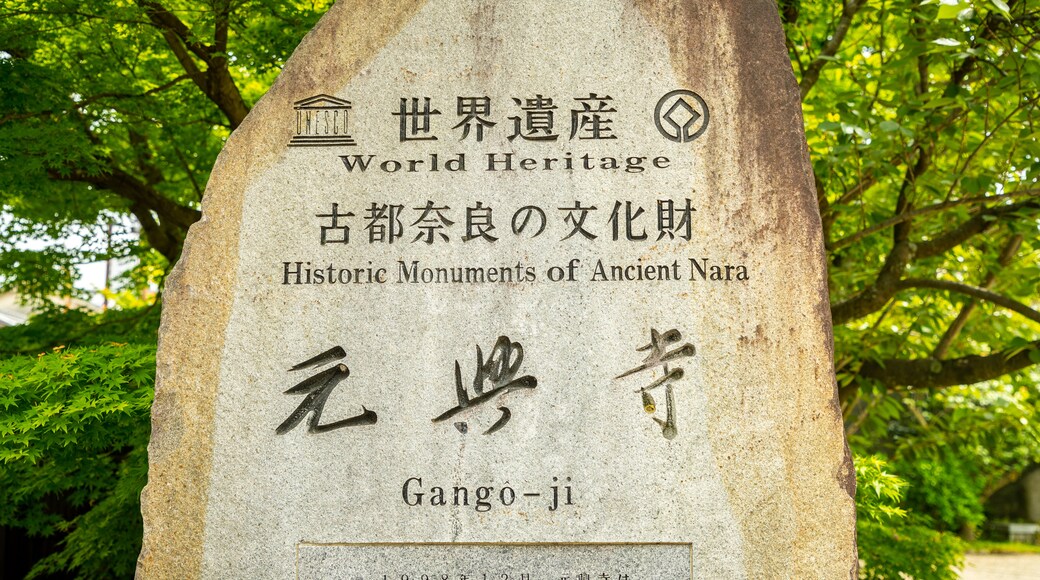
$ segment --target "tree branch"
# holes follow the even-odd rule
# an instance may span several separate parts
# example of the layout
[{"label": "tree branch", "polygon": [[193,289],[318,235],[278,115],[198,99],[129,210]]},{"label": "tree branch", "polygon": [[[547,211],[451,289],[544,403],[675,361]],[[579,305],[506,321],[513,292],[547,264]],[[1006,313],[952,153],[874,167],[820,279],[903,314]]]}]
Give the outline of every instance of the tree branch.
[{"label": "tree branch", "polygon": [[[129,99],[145,97],[164,91],[189,78],[189,75],[185,74],[177,77],[161,85],[140,93],[125,93],[107,92],[99,93],[71,103],[69,110],[81,110],[99,101],[106,99]],[[0,117],[0,125],[13,121],[39,117],[51,116],[61,112],[50,109],[28,113],[13,113]]]},{"label": "tree branch", "polygon": [[[886,257],[884,265],[873,283],[861,292],[831,307],[833,324],[839,324],[865,316],[884,307],[891,298],[898,290],[898,284],[907,266],[914,258],[916,246],[909,241],[910,229],[910,222],[903,222],[896,225],[893,230],[893,247]],[[910,212],[909,195],[918,177],[926,171],[930,164],[930,154],[920,146],[916,148],[918,155],[916,162],[911,166],[907,166],[894,213],[899,215]]]},{"label": "tree branch", "polygon": [[[907,214],[907,217],[902,217],[903,212],[899,212],[892,218],[832,244],[827,245],[827,249],[832,250],[847,246],[866,236],[894,225],[898,225],[920,214]],[[950,76],[943,93],[948,94],[959,86],[980,61],[975,56],[964,60]],[[994,37],[999,26],[1003,26],[1003,18],[995,15],[990,15],[984,22],[971,47],[978,48],[983,40],[990,40]],[[868,174],[855,186],[844,194],[834,205],[840,205],[853,199],[875,183],[873,174]],[[928,62],[926,54],[918,59],[919,82],[915,87],[915,92],[919,95],[924,95],[927,91]],[[932,129],[932,133],[939,133],[965,112],[964,107],[959,107],[950,113],[945,121]],[[824,223],[829,227],[838,218],[833,212],[833,206],[827,206],[828,213],[820,212]],[[920,23],[915,18],[914,33],[922,38],[925,28],[915,25]],[[933,206],[929,208],[922,208],[924,214],[946,208]],[[908,183],[904,178],[903,191],[905,192]],[[1008,5],[1014,5],[1016,0],[1011,0]],[[920,176],[921,170],[914,177]]]},{"label": "tree branch", "polygon": [[974,236],[982,233],[999,223],[999,218],[1020,211],[1033,211],[1040,210],[1040,201],[1031,201],[1033,200],[986,209],[980,212],[953,229],[930,240],[917,242],[916,258],[928,258],[942,254],[959,245]]},{"label": "tree branch", "polygon": [[835,205],[840,205],[845,204],[854,199],[873,186],[876,182],[876,178],[872,172],[869,172],[862,177],[856,184],[842,195],[835,203]]},{"label": "tree branch", "polygon": [[[915,86],[915,94],[919,96],[927,94],[929,87],[929,75],[930,55],[925,51],[917,57],[916,61],[917,67],[918,81]],[[927,27],[919,16],[920,12],[918,10],[912,18],[913,26],[913,33],[917,41],[923,44],[926,43],[925,36],[926,38]]]},{"label": "tree branch", "polygon": [[185,47],[207,64],[212,56],[213,49],[197,41],[188,26],[175,15],[155,0],[137,0],[138,5],[145,9],[146,14],[152,24],[161,30],[172,34],[183,43]]},{"label": "tree branch", "polygon": [[127,130],[129,142],[134,152],[136,162],[141,174],[146,180],[147,185],[153,186],[164,181],[164,177],[161,171],[154,163],[154,159],[149,141],[146,135],[137,131],[132,127],[128,125]]},{"label": "tree branch", "polygon": [[197,180],[193,169],[184,155],[180,148],[173,144],[172,147],[185,172],[194,191],[198,202],[202,202],[204,194],[203,190]]},{"label": "tree branch", "polygon": [[151,246],[171,262],[175,261],[181,246],[180,242],[169,235],[168,228],[163,228],[154,218],[150,210],[141,203],[136,202],[131,204],[130,209],[141,225],[145,238]]},{"label": "tree branch", "polygon": [[228,39],[230,12],[230,0],[218,0],[213,4],[216,12],[214,35],[214,52],[216,57],[225,59],[228,45]]},{"label": "tree branch", "polygon": [[205,75],[188,52],[179,37],[172,31],[160,28],[160,32],[169,47],[182,68],[196,85],[203,93],[208,95],[208,90]]},{"label": "tree branch", "polygon": [[[964,305],[943,335],[932,353],[932,358],[939,359],[945,358],[949,348],[963,329],[971,315],[977,307],[979,300],[974,298]],[[1005,268],[1011,263],[1018,251],[1023,240],[1023,235],[1012,235],[998,259],[999,268]],[[998,270],[990,270],[986,275],[980,287],[985,290],[989,290],[995,282],[998,274]]]},{"label": "tree branch", "polygon": [[913,245],[906,242],[898,242],[886,258],[885,263],[872,285],[861,292],[848,299],[832,305],[831,310],[834,325],[842,324],[851,320],[861,318],[881,309],[898,290],[898,285],[905,268],[913,259]]},{"label": "tree branch", "polygon": [[[993,137],[999,134],[999,130],[1020,111],[1027,107],[1035,104],[1040,95],[1035,97],[1023,99],[1011,112],[995,124],[992,128],[988,127],[988,122],[984,134],[983,139],[975,146],[964,161],[963,167],[960,167],[960,160],[958,159],[954,166],[954,174],[956,177],[952,181],[946,195],[947,200],[953,194],[954,190],[961,182],[971,163],[978,154],[983,150]],[[964,154],[960,152],[959,157]]]},{"label": "tree branch", "polygon": [[1024,304],[1000,294],[995,293],[988,290],[956,282],[943,280],[913,279],[905,279],[896,284],[899,290],[914,288],[927,288],[947,291],[961,294],[981,300],[987,301],[1018,313],[1035,322],[1040,323],[1040,313]]},{"label": "tree branch", "polygon": [[[107,173],[94,175],[75,170],[64,172],[49,170],[48,174],[52,179],[87,183],[112,193],[129,201],[131,211],[138,219],[149,243],[169,260],[174,261],[179,254],[182,241],[188,228],[201,217],[201,212],[192,208],[180,205],[164,196],[148,184],[115,167],[110,167]],[[161,221],[156,221],[153,212]]]},{"label": "tree branch", "polygon": [[1004,487],[1016,481],[1022,473],[1022,469],[1014,469],[1005,473],[1000,477],[986,485],[984,489],[979,493],[981,503],[985,503],[998,491]]},{"label": "tree branch", "polygon": [[951,386],[972,384],[997,378],[1033,365],[1033,359],[1040,350],[1040,341],[1034,341],[1026,347],[1008,350],[985,356],[974,355],[943,361],[931,358],[907,360],[887,359],[879,362],[868,361],[860,368],[859,377],[875,380],[890,388],[909,386],[920,388],[942,388]]},{"label": "tree branch", "polygon": [[1040,195],[1040,189],[1027,189],[1005,194],[963,198],[934,204],[896,215],[890,218],[831,243],[826,249],[833,251],[846,247],[864,238],[893,226],[913,219],[920,216],[938,212],[954,207],[962,205],[987,203],[1027,196]]},{"label": "tree branch", "polygon": [[821,51],[805,70],[800,83],[801,96],[803,100],[815,85],[823,68],[838,51],[848,31],[855,14],[865,5],[866,0],[844,0],[842,10],[842,14],[833,32],[825,43]]},{"label": "tree branch", "polygon": [[[1004,17],[993,12],[984,19],[978,32],[972,36],[976,39],[972,44],[972,48],[978,48],[985,41],[994,39],[997,31],[1006,22]],[[945,91],[945,96],[950,96],[965,79],[979,61],[978,56],[969,52],[967,56],[953,72]],[[1014,7],[1016,0],[1008,0],[1009,9]]]},{"label": "tree branch", "polygon": [[[210,47],[197,41],[189,28],[175,15],[155,0],[137,0],[154,26],[159,30],[181,65],[198,87],[225,115],[233,129],[239,126],[249,111],[229,71],[226,53],[230,6],[226,0],[218,2],[215,33],[215,47]],[[205,63],[208,69],[202,72],[188,51]]]}]

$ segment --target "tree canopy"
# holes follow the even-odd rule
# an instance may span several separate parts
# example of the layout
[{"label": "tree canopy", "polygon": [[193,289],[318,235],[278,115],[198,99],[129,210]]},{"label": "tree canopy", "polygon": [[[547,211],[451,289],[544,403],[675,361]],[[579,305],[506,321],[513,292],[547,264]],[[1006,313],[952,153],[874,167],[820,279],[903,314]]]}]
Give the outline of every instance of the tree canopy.
[{"label": "tree canopy", "polygon": [[[5,256],[0,267],[8,285],[17,284],[37,295],[69,288],[71,281],[52,272],[53,264],[68,272],[70,264],[102,257],[107,249],[88,242],[104,238],[99,230],[112,214],[130,215],[139,225],[140,241],[115,251],[126,255],[152,251],[169,264],[177,259],[188,227],[200,218],[200,205],[209,170],[226,137],[242,122],[251,105],[264,93],[295,46],[331,2],[231,1],[204,3],[193,2],[40,0],[7,2],[0,9],[0,145],[0,205],[15,220],[0,239]],[[86,244],[73,250],[57,246],[29,253],[13,244],[21,238],[58,237],[71,231],[85,231]]]},{"label": "tree canopy", "polygon": [[[787,4],[789,46],[801,86],[827,247],[842,401],[851,401],[868,382],[888,389],[948,387],[993,379],[1037,364],[1040,315],[1033,307],[1040,273],[1035,258],[1040,195],[1036,116],[1040,71],[1036,49],[1038,12],[1025,2],[846,2],[841,7]],[[834,25],[820,28],[821,13]]]},{"label": "tree canopy", "polygon": [[[968,538],[983,520],[985,499],[1040,459],[1037,405],[1040,353],[1038,230],[1040,226],[1040,127],[1036,126],[1040,81],[1040,6],[1021,1],[895,1],[851,0],[831,4],[793,0],[780,3],[794,69],[799,79],[828,257],[839,394],[852,447],[860,453],[882,453],[909,482],[905,500],[930,528],[960,531]],[[865,542],[880,537],[861,529]]]},{"label": "tree canopy", "polygon": [[[1036,124],[1040,94],[1040,5],[1022,0],[780,0],[779,9],[796,78],[799,82],[828,259],[839,395],[853,449],[869,459],[860,474],[889,492],[860,502],[870,528],[860,530],[865,542],[881,542],[899,520],[918,531],[901,537],[929,541],[931,530],[970,530],[984,519],[983,500],[1040,458],[1036,408],[1040,341],[1038,234],[1040,227],[1040,128]],[[123,283],[128,287],[157,282],[178,257],[189,225],[198,220],[209,170],[224,141],[268,87],[295,46],[332,1],[209,0],[7,0],[0,7],[0,289],[15,288],[31,299],[71,293],[75,264],[115,256],[136,258],[138,266]],[[29,334],[0,333],[0,369],[9,389],[24,388],[33,372],[62,373],[61,352],[34,356],[56,346],[89,347],[105,321],[62,323],[53,320]],[[18,452],[17,429],[47,429],[29,422],[1,428],[6,464],[34,466],[33,456]],[[103,243],[108,223],[136,222],[138,233],[114,245]],[[879,579],[894,556],[879,550],[874,561]],[[4,413],[29,413],[30,403],[18,398]],[[94,366],[99,352],[120,360],[117,353],[102,350],[81,355]],[[113,448],[114,470],[132,456]],[[140,367],[122,367],[135,378],[119,384],[138,385]],[[26,519],[6,515],[1,524],[28,526]],[[145,332],[137,340],[154,348],[154,335]],[[932,563],[913,562],[902,569],[922,570]],[[56,241],[72,235],[83,243],[72,245]],[[44,248],[26,241],[51,240]],[[957,552],[948,542],[941,553]]]}]

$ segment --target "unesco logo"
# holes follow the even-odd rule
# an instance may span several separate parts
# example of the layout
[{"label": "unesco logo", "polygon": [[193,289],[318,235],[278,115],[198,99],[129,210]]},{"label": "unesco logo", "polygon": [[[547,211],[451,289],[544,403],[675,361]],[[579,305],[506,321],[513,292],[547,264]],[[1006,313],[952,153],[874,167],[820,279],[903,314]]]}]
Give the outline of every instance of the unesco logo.
[{"label": "unesco logo", "polygon": [[288,146],[293,147],[321,147],[354,146],[357,142],[348,134],[348,114],[352,107],[351,102],[324,94],[321,94],[295,102],[294,107],[296,118],[295,129]]},{"label": "unesco logo", "polygon": [[703,98],[690,90],[678,89],[665,94],[658,102],[655,109],[654,120],[656,127],[664,137],[674,142],[683,143],[693,141],[706,131],[709,119],[709,110]]}]

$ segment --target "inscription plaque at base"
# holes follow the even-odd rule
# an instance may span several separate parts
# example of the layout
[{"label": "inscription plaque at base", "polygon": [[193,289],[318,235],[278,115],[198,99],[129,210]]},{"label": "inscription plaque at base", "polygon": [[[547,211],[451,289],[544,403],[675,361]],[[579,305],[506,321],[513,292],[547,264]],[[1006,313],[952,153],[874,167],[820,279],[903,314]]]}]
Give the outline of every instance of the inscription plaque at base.
[{"label": "inscription plaque at base", "polygon": [[297,580],[322,580],[335,577],[353,580],[437,580],[466,578],[470,580],[603,580],[643,579],[666,580],[687,580],[691,579],[691,546],[686,544],[430,544],[317,544],[301,543],[298,547]]}]

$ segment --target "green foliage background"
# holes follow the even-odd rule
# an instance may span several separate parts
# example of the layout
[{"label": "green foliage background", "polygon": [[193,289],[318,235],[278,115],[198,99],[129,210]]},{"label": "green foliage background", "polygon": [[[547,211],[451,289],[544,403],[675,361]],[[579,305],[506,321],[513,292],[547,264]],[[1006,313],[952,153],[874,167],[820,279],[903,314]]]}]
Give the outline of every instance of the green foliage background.
[{"label": "green foliage background", "polygon": [[[839,396],[857,467],[860,546],[865,578],[951,578],[968,538],[985,522],[985,500],[1040,460],[1037,404],[1040,337],[1038,242],[1040,129],[1035,122],[1040,91],[1040,4],[1019,0],[780,0],[778,5],[801,94],[828,255]],[[142,292],[160,285],[200,210],[209,170],[224,141],[274,79],[294,47],[332,2],[328,0],[4,0],[0,8],[0,285],[47,306],[47,297],[74,295],[75,264],[110,258],[130,259],[137,263],[109,296],[123,307],[98,316],[49,308],[29,325],[0,331],[0,525],[62,538],[62,550],[37,564],[34,575],[69,569],[83,578],[130,576],[141,534],[137,494],[146,477],[146,445],[160,299],[141,299]]]},{"label": "green foliage background", "polygon": [[[37,563],[36,574],[74,569],[81,578],[131,577],[142,537],[139,494],[147,479],[147,444],[150,431],[149,415],[155,375],[155,348],[158,308],[116,311],[103,316],[92,316],[79,312],[47,314],[24,326],[0,329],[0,344],[36,353],[0,358],[0,506],[0,526],[22,528],[36,535],[62,534],[63,550]],[[52,339],[56,326],[70,336],[79,335],[74,347],[55,346],[40,350],[39,345]]]}]

